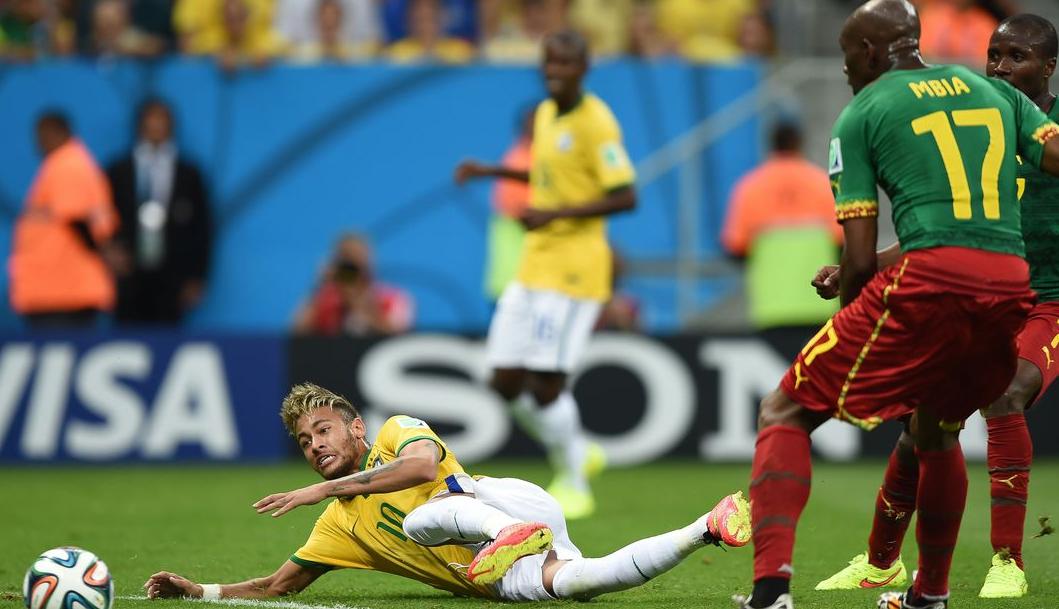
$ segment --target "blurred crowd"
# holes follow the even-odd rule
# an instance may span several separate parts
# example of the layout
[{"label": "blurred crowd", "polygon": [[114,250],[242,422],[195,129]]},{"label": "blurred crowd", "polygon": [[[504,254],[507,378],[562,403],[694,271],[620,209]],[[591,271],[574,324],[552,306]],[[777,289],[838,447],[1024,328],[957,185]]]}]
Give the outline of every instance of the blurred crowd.
[{"label": "blurred crowd", "polygon": [[102,59],[118,57],[150,58],[173,53],[213,57],[227,67],[261,64],[276,60],[301,62],[387,60],[400,63],[423,62],[458,64],[470,62],[531,63],[539,59],[539,42],[547,33],[571,26],[588,36],[595,56],[629,55],[647,58],[678,57],[697,62],[716,62],[772,54],[771,0],[0,0],[0,56],[10,61],[76,55]]}]

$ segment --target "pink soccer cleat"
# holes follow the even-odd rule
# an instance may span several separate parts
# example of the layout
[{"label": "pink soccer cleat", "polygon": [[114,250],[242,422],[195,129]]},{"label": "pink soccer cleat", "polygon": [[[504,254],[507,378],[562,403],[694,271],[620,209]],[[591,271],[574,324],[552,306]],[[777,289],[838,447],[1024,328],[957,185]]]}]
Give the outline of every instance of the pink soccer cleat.
[{"label": "pink soccer cleat", "polygon": [[741,491],[723,498],[713,509],[707,517],[707,529],[703,537],[708,544],[719,545],[723,543],[728,546],[739,547],[746,545],[751,540],[751,517],[750,506]]},{"label": "pink soccer cleat", "polygon": [[520,558],[537,554],[548,550],[552,547],[553,533],[547,525],[537,522],[514,524],[502,529],[494,541],[478,552],[468,568],[467,578],[475,583],[492,584],[501,579]]}]

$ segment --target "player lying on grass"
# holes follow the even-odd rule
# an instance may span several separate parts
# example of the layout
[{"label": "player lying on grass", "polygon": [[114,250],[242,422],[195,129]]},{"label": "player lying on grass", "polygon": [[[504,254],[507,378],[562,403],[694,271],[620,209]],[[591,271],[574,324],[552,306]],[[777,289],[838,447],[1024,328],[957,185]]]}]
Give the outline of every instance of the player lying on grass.
[{"label": "player lying on grass", "polygon": [[636,542],[602,558],[584,558],[569,538],[560,505],[539,487],[523,480],[468,476],[440,438],[423,421],[407,416],[393,416],[383,425],[373,443],[368,444],[366,427],[357,410],[343,397],[310,383],[295,386],[284,400],[281,415],[288,430],[295,436],[308,463],[326,481],[289,492],[270,495],[253,504],[258,512],[280,516],[297,507],[335,497],[317,521],[307,542],[271,575],[234,584],[199,584],[168,571],[154,573],[144,585],[149,598],[264,598],[298,593],[330,569],[347,568],[375,570],[407,577],[459,595],[510,601],[531,601],[563,598],[582,599],[639,586],[673,567],[697,549],[707,544],[743,546],[750,538],[749,506],[739,493],[724,498],[714,509],[684,528]]},{"label": "player lying on grass", "polygon": [[[1059,376],[1059,366],[1053,366],[1054,341],[1059,343],[1059,258],[1054,245],[1059,237],[1059,179],[1043,173],[1026,162],[1019,165],[1017,190],[1022,214],[1022,231],[1030,273],[1030,285],[1039,298],[1018,336],[1018,363],[1016,372],[1003,395],[981,411],[987,425],[991,505],[991,542],[995,556],[979,594],[982,598],[1008,598],[1026,595],[1028,587],[1022,560],[1022,547],[1032,448],[1024,413]],[[873,588],[904,585],[908,575],[900,555],[903,540],[916,505],[919,466],[911,436],[906,432],[901,436],[893,452],[879,493],[867,552],[854,557],[848,566],[816,586],[818,590]],[[1059,105],[1048,84],[1055,69],[1059,42],[1054,25],[1036,15],[1022,14],[1007,19],[993,32],[988,49],[986,75],[1004,80],[1016,87],[1054,120],[1059,120]],[[837,267],[825,267],[813,281],[822,297],[837,297]]]},{"label": "player lying on grass", "polygon": [[[751,597],[739,597],[741,609],[792,609],[791,584],[795,527],[809,496],[811,476],[810,433],[832,416],[869,431],[884,421],[908,419],[918,461],[915,500],[918,516],[919,571],[908,592],[881,595],[877,606],[889,609],[943,609],[948,606],[951,561],[966,501],[967,475],[958,435],[965,417],[999,399],[1018,368],[1016,337],[1032,305],[1016,189],[1017,153],[1025,163],[1059,175],[1059,127],[1010,83],[981,76],[962,66],[926,65],[919,51],[920,24],[914,6],[905,0],[872,0],[860,6],[844,24],[839,40],[854,97],[835,122],[828,168],[845,239],[838,282],[842,308],[802,350],[776,390],[762,401],[750,489],[754,523],[754,588]],[[883,260],[877,254],[878,186],[889,194],[900,247]]]}]

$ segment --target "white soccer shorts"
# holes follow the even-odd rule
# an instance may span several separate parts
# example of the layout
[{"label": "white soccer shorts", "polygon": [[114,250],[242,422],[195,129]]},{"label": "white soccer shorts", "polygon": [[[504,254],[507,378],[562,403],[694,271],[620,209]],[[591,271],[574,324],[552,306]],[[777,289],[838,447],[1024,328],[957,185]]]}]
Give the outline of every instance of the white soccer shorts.
[{"label": "white soccer shorts", "polygon": [[576,365],[585,349],[602,307],[602,302],[588,299],[577,299],[555,291],[530,289],[516,282],[511,282],[501,295],[491,322],[487,342],[487,362],[491,368],[519,368],[542,372],[570,372]]}]

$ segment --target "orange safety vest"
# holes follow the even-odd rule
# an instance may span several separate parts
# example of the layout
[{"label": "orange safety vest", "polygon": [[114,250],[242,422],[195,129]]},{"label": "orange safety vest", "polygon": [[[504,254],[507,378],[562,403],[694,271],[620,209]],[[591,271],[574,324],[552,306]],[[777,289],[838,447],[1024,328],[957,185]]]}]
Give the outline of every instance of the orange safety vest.
[{"label": "orange safety vest", "polygon": [[88,248],[69,223],[76,221],[86,221],[97,244],[114,235],[118,225],[118,217],[114,208],[107,179],[83,144],[73,138],[46,157],[40,167],[28,194],[23,212],[14,229],[12,254],[9,262],[11,307],[20,314],[59,312],[87,309],[109,310],[113,307],[115,296],[114,279],[98,252]]}]

